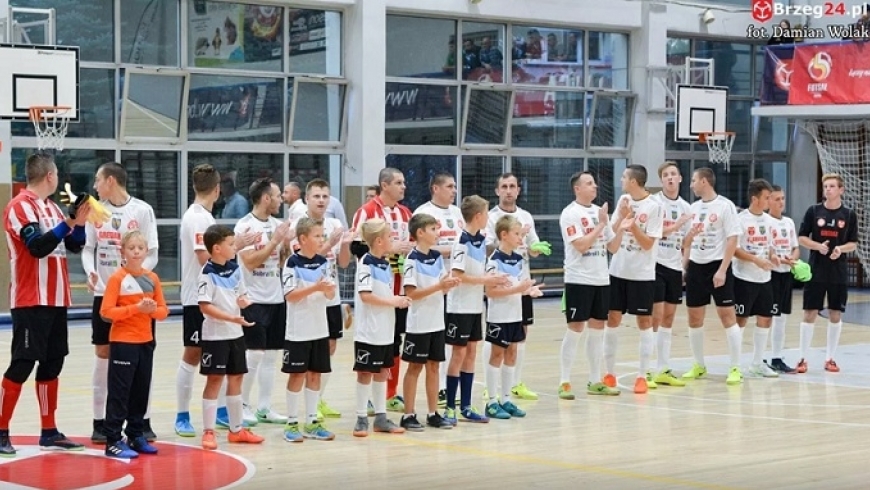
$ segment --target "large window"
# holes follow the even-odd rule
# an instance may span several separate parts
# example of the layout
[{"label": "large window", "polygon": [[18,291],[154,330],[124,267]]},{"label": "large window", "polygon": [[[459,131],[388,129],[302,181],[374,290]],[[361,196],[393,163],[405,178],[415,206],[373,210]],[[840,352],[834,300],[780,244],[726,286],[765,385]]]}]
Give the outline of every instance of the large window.
[{"label": "large window", "polygon": [[512,29],[513,46],[511,50],[512,56],[512,80],[517,83],[572,86],[584,86],[584,32],[580,30],[514,25]]},{"label": "large window", "polygon": [[192,140],[210,140],[276,142],[284,141],[283,109],[284,105],[285,80],[277,78],[260,78],[237,76],[202,75],[194,74],[191,78],[188,100],[188,138]]},{"label": "large window", "polygon": [[504,36],[505,26],[501,24],[463,22],[462,26],[463,30],[462,35],[463,41],[460,47],[461,72],[462,80],[486,82],[503,82],[505,65],[507,58]]},{"label": "large window", "polygon": [[179,58],[179,31],[178,26],[179,2],[148,0],[122,0],[121,5],[121,54],[120,58],[123,63],[130,63],[136,65],[148,65],[177,66]]},{"label": "large window", "polygon": [[[283,155],[271,154],[236,154],[214,153],[191,153],[188,157],[188,174],[198,165],[205,163],[211,164],[220,172],[221,180],[221,196],[211,211],[217,219],[238,220],[250,211],[251,205],[248,195],[249,186],[256,180],[260,178],[271,178],[283,188]],[[188,206],[192,203],[195,196],[191,182],[188,182]]]},{"label": "large window", "polygon": [[204,0],[188,1],[188,62],[190,66],[201,68],[217,68],[264,71],[279,71],[283,70],[284,52],[283,27],[284,9],[280,7]]},{"label": "large window", "polygon": [[521,191],[517,204],[534,215],[559,215],[565,206],[574,199],[574,194],[570,184],[570,177],[575,173],[583,170],[583,159],[515,157],[512,163],[512,171],[519,178]]},{"label": "large window", "polygon": [[386,75],[396,77],[432,78],[455,79],[457,66],[456,31],[456,21],[450,20],[388,15],[386,21]]},{"label": "large window", "polygon": [[322,74],[339,77],[342,73],[341,50],[342,46],[341,23],[341,14],[337,12],[309,9],[289,9],[289,37],[287,50],[288,56],[287,68],[290,73]]},{"label": "large window", "polygon": [[398,155],[387,155],[386,160],[386,166],[397,168],[403,172],[406,184],[405,199],[401,202],[413,211],[430,200],[430,189],[429,185],[432,177],[437,173],[446,172],[456,177],[456,157],[450,156],[399,155]]},{"label": "large window", "polygon": [[385,140],[387,144],[453,146],[457,144],[457,127],[458,87],[395,82],[386,82],[385,130]]},{"label": "large window", "polygon": [[[58,45],[73,46],[80,46],[81,61],[114,62],[114,0],[10,0],[8,4],[12,7],[20,7],[38,9],[47,9],[52,8],[56,10],[56,39]],[[20,21],[39,20],[45,18],[31,14],[15,18]],[[122,0],[126,2],[135,3],[134,0]]]},{"label": "large window", "polygon": [[181,219],[179,192],[179,156],[178,152],[136,150],[136,151],[121,151],[121,163],[126,168],[128,175],[127,189],[130,194],[148,203],[153,207],[157,219]]}]

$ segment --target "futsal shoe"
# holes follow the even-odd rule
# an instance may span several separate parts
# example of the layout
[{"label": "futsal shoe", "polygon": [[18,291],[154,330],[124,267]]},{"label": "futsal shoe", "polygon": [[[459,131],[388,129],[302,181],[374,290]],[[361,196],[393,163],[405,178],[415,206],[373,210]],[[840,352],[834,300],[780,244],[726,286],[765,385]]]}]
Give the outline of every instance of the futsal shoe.
[{"label": "futsal shoe", "polygon": [[559,385],[558,394],[559,398],[565,400],[574,400],[575,396],[571,389],[571,384],[567,382],[564,382]]},{"label": "futsal shoe", "polygon": [[620,394],[619,390],[607,386],[603,383],[591,383],[591,382],[587,384],[587,394],[591,395],[595,395],[616,396]]},{"label": "futsal shoe", "polygon": [[707,375],[707,368],[697,363],[695,363],[690,371],[687,372],[682,375],[682,379],[699,379]]},{"label": "futsal shoe", "polygon": [[538,394],[528,389],[524,383],[521,382],[512,388],[511,393],[512,395],[524,400],[538,400]]},{"label": "futsal shoe", "polygon": [[798,373],[806,373],[808,368],[808,365],[806,361],[802,358],[799,362],[797,366],[796,371]]},{"label": "futsal shoe", "polygon": [[686,382],[678,378],[674,375],[670,369],[667,369],[662,371],[654,377],[654,380],[657,385],[659,384],[676,387],[684,387],[686,384]]},{"label": "futsal shoe", "polygon": [[743,381],[743,375],[739,367],[732,367],[729,372],[726,379],[726,384],[731,385],[740,385]]},{"label": "futsal shoe", "polygon": [[840,368],[838,367],[836,363],[833,359],[829,359],[825,364],[825,370],[829,372],[840,372]]},{"label": "futsal shoe", "polygon": [[610,388],[614,388],[617,386],[617,382],[616,378],[613,374],[609,373],[603,377],[602,382],[605,385]]},{"label": "futsal shoe", "polygon": [[777,372],[784,374],[794,374],[798,370],[789,366],[780,358],[773,358],[769,363],[765,362],[771,369]]},{"label": "futsal shoe", "polygon": [[248,444],[259,444],[263,442],[264,438],[255,434],[246,428],[242,428],[237,432],[230,431],[227,436],[229,443]]}]

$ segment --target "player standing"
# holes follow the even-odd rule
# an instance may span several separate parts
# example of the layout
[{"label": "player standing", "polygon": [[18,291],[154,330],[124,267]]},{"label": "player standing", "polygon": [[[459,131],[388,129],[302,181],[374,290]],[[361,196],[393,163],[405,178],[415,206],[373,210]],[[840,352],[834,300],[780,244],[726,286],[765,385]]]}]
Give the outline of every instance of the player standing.
[{"label": "player standing", "polygon": [[773,370],[783,373],[794,373],[797,371],[784,362],[782,353],[785,342],[785,329],[788,316],[792,311],[793,277],[790,269],[800,257],[799,246],[795,224],[791,218],[783,215],[786,203],[785,195],[781,186],[773,185],[769,203],[769,214],[776,223],[773,229],[773,245],[781,264],[772,270],[772,285],[774,305],[771,333],[772,355],[770,366]]}]

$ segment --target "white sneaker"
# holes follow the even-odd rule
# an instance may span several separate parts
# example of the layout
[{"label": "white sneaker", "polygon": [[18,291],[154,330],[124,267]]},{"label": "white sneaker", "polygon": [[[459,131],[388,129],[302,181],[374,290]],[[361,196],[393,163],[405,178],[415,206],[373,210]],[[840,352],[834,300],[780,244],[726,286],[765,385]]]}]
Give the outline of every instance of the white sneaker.
[{"label": "white sneaker", "polygon": [[256,414],[257,420],[261,423],[284,424],[288,421],[287,417],[279,414],[275,412],[270,409],[259,409]]},{"label": "white sneaker", "polygon": [[243,421],[247,423],[252,426],[257,425],[258,421],[255,411],[248,405],[244,403],[243,408]]},{"label": "white sneaker", "polygon": [[757,378],[779,378],[779,373],[773,370],[765,364],[758,364],[756,365],[752,365],[747,372],[750,377]]}]

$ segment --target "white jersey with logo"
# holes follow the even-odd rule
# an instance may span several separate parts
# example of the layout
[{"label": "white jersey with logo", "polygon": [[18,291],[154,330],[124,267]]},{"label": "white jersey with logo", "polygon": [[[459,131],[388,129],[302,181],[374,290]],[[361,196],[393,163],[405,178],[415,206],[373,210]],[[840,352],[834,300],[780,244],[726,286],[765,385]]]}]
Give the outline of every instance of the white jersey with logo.
[{"label": "white jersey with logo", "polygon": [[[330,300],[320,291],[307,296],[298,302],[288,303],[286,317],[285,340],[299,342],[328,338],[329,333],[326,309]],[[308,258],[296,253],[288,258],[282,272],[282,291],[285,295],[295,290],[309,287],[314,285],[324,277],[329,277],[329,266],[328,261],[325,257],[318,255]],[[340,295],[337,288],[336,296]]]},{"label": "white jersey with logo", "polygon": [[[467,275],[480,277],[484,275],[487,257],[486,252],[486,241],[484,235],[479,232],[473,236],[464,229],[459,240],[455,243],[451,255],[451,269],[462,271]],[[447,312],[459,314],[483,314],[484,285],[480,284],[467,284],[463,282],[449,290],[447,296]]]},{"label": "white jersey with logo", "polygon": [[[197,302],[208,303],[233,316],[241,316],[241,311],[237,301],[239,297],[246,293],[242,270],[233,260],[222,265],[213,263],[210,259],[202,268],[197,284]],[[205,341],[226,340],[236,339],[243,336],[242,326],[236,323],[220,320],[204,314],[201,340]]]},{"label": "white jersey with logo", "polygon": [[291,222],[297,220],[301,217],[307,215],[307,206],[301,198],[295,201],[292,205],[288,206],[287,211],[287,220]]},{"label": "white jersey with logo", "polygon": [[497,205],[488,211],[488,221],[485,234],[487,239],[487,243],[497,247],[498,245],[498,238],[495,232],[495,225],[500,218],[506,215],[510,215],[515,217],[523,227],[529,226],[529,232],[525,235],[523,243],[516,251],[523,259],[523,279],[530,279],[530,262],[529,247],[534,244],[540,241],[536,232],[535,223],[530,213],[518,207],[514,212],[509,212],[504,210]]},{"label": "white jersey with logo", "polygon": [[390,345],[394,343],[395,320],[395,307],[374,305],[361,301],[359,293],[368,292],[376,296],[387,298],[394,296],[393,281],[394,276],[388,261],[367,253],[358,261],[356,270],[354,340],[371,345]]},{"label": "white jersey with logo", "polygon": [[[658,241],[658,248],[657,263],[675,271],[682,271],[683,267],[682,242],[686,234],[691,229],[691,224],[688,220],[681,228],[675,230],[671,233]],[[674,226],[681,216],[691,214],[690,204],[679,196],[675,199],[671,199],[662,192],[655,195],[658,198],[663,210],[663,229]]]},{"label": "white jersey with logo", "polygon": [[148,248],[148,255],[142,266],[151,271],[157,264],[159,241],[158,241],[156,220],[153,209],[150,205],[139,199],[131,197],[126,203],[117,207],[106,200],[99,201],[111,215],[111,218],[106,222],[94,224],[89,221],[86,225],[86,243],[82,253],[82,261],[84,272],[88,275],[95,271],[99,278],[94,291],[94,296],[103,296],[109,277],[121,266],[121,240],[127,232],[138,230],[144,235]]},{"label": "white jersey with logo", "polygon": [[697,264],[706,264],[723,259],[727,238],[741,235],[740,223],[737,218],[736,208],[732,201],[718,194],[712,201],[697,200],[691,204],[692,222],[692,227],[701,230],[693,239],[690,252],[690,260]]},{"label": "white jersey with logo", "polygon": [[575,201],[568,205],[562,212],[560,218],[560,227],[565,248],[564,271],[564,283],[598,286],[609,286],[608,254],[607,245],[616,235],[610,226],[605,226],[595,242],[585,253],[580,254],[571,243],[593,232],[598,223],[599,215],[599,206],[593,204],[587,207],[580,204]]},{"label": "white jersey with logo", "polygon": [[[439,252],[431,250],[427,253],[414,249],[404,261],[403,272],[403,282],[405,287],[411,286],[420,289],[424,289],[437,285],[447,274],[443,258]],[[435,332],[444,330],[444,306],[445,298],[443,292],[438,292],[412,302],[408,314],[406,332],[415,334]]]},{"label": "white jersey with logo", "polygon": [[[756,257],[769,258],[770,252],[773,246],[773,230],[777,223],[768,214],[763,212],[759,215],[752,214],[749,210],[745,209],[737,215],[741,227],[742,233],[738,240],[738,248]],[[733,266],[732,270],[735,277],[748,282],[759,283],[767,283],[771,278],[771,273],[750,262],[739,259],[735,256],[732,262]]]},{"label": "white jersey with logo", "polygon": [[[461,234],[465,226],[461,211],[457,206],[452,204],[445,208],[440,207],[429,201],[418,207],[412,215],[427,214],[434,217],[438,221],[439,227],[439,239],[437,245],[442,246],[452,247]],[[448,256],[445,262],[447,270],[450,270],[450,261]]]},{"label": "white jersey with logo", "polygon": [[[337,262],[341,247],[341,242],[338,242],[325,256],[328,262],[329,278],[338,285],[338,266]],[[323,226],[323,238],[325,243],[329,241],[331,235],[337,230],[345,228],[337,218],[327,217],[322,218]],[[328,306],[336,306],[341,304],[340,294],[336,294],[334,298],[328,301]],[[291,241],[291,249],[297,251],[299,247],[298,238]],[[290,223],[290,229],[295,231],[299,218]],[[307,209],[305,213],[302,217],[309,217]]]},{"label": "white jersey with logo", "polygon": [[206,251],[203,239],[204,233],[209,226],[215,224],[215,220],[210,211],[199,204],[193,203],[183,215],[180,228],[180,258],[182,266],[180,298],[183,306],[198,306],[196,289],[202,268],[197,259],[196,251]]},{"label": "white jersey with logo", "polygon": [[[275,247],[263,263],[257,268],[250,270],[244,265],[244,261],[239,256],[238,261],[242,269],[248,291],[249,299],[256,304],[279,304],[285,301],[280,289],[281,280],[280,247]],[[259,219],[252,213],[248,213],[237,222],[234,231],[237,236],[248,231],[253,233],[260,232],[261,236],[259,242],[248,246],[239,251],[239,255],[249,251],[258,251],[266,248],[271,240],[276,229],[281,224],[279,220],[271,216],[264,220]]]},{"label": "white jersey with logo", "polygon": [[[488,303],[486,319],[488,323],[500,324],[515,323],[521,323],[523,319],[522,310],[522,293],[494,298],[488,298]],[[486,265],[486,272],[506,275],[511,281],[510,287],[514,287],[523,280],[523,257],[515,252],[508,254],[496,249],[488,259]]]},{"label": "white jersey with logo", "polygon": [[[619,250],[613,255],[610,266],[610,274],[618,278],[635,281],[654,281],[658,247],[656,242],[648,251],[642,248],[631,231],[627,230],[623,233]],[[623,200],[627,200],[634,215],[636,225],[648,236],[658,241],[662,236],[663,222],[662,208],[659,200],[650,195],[640,200],[635,200],[627,195],[622,197],[617,205],[617,211],[613,213],[610,221],[611,227],[619,218],[619,206]]]},{"label": "white jersey with logo", "polygon": [[[775,252],[778,257],[786,257],[791,258],[793,250],[799,246],[795,224],[791,218],[784,216],[778,219],[772,216],[769,217],[775,222],[772,232]],[[782,264],[773,269],[776,272],[786,273],[791,271],[791,266],[787,264]]]}]

